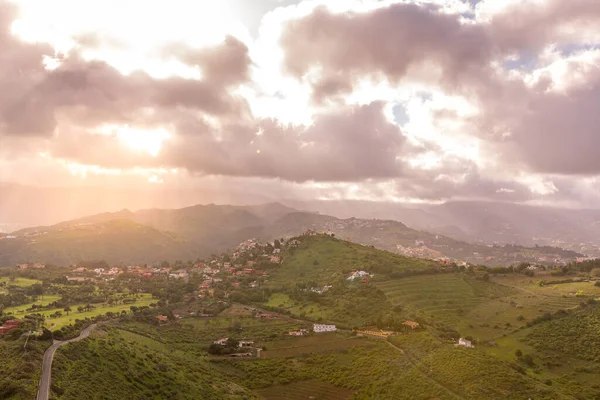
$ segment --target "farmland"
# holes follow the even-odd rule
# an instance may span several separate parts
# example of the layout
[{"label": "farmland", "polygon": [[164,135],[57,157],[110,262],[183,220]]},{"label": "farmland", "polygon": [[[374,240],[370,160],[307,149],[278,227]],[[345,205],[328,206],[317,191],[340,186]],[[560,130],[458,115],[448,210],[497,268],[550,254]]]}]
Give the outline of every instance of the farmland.
[{"label": "farmland", "polygon": [[311,380],[292,383],[284,385],[274,386],[256,391],[267,400],[301,400],[310,399],[333,400],[340,400],[349,399],[352,395],[353,391],[342,388],[323,382]]},{"label": "farmland", "polygon": [[[47,295],[36,302],[18,306],[7,308],[3,311],[7,314],[12,314],[20,318],[26,314],[35,312],[41,314],[46,318],[45,322],[45,326],[52,330],[58,329],[70,324],[76,319],[92,318],[99,315],[106,314],[107,312],[120,313],[124,310],[129,312],[131,306],[147,306],[154,301],[150,294],[140,294],[134,303],[124,305],[120,304],[116,305],[96,304],[93,310],[80,312],[76,310],[79,306],[83,307],[87,304],[76,304],[71,306],[72,311],[67,315],[63,308],[56,308],[43,310],[39,310],[27,312],[26,310],[30,308],[34,304],[43,306],[59,300],[62,296],[54,295]],[[59,317],[51,317],[49,316],[59,311],[62,315]]]},{"label": "farmland", "polygon": [[442,274],[430,276],[417,276],[377,283],[377,287],[383,290],[391,304],[402,306],[406,312],[426,318],[440,321],[464,334],[476,337],[480,340],[491,340],[507,333],[546,313],[553,313],[561,309],[569,309],[577,306],[583,300],[575,296],[564,296],[554,289],[541,287],[537,284],[530,284],[531,279],[517,281],[526,287],[504,284],[503,280],[493,281],[483,281],[464,274]]},{"label": "farmland", "polygon": [[42,284],[42,281],[34,279],[32,279],[21,277],[15,277],[13,281],[8,277],[0,277],[0,285],[4,284],[9,285],[24,287],[31,286],[35,284]]},{"label": "farmland", "polygon": [[293,338],[285,340],[281,340],[265,343],[266,351],[263,351],[261,357],[267,358],[278,357],[290,357],[305,354],[310,354],[330,351],[347,349],[356,346],[368,346],[371,342],[363,338],[353,338],[341,334],[331,333],[326,333],[307,337]]}]

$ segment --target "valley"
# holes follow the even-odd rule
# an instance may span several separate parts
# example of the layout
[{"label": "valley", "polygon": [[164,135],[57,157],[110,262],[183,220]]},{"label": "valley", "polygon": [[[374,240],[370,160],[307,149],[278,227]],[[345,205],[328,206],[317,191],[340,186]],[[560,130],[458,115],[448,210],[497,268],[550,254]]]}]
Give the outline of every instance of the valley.
[{"label": "valley", "polygon": [[[93,323],[99,324],[89,338],[62,346],[56,351],[50,389],[52,399],[74,399],[104,393],[103,399],[137,398],[300,399],[305,397],[359,399],[597,399],[600,395],[595,379],[600,371],[600,361],[595,353],[600,291],[593,262],[569,264],[565,269],[539,268],[526,275],[525,270],[453,265],[395,254],[326,235],[309,232],[277,243],[242,242],[235,250],[194,262],[151,268],[157,271],[168,268],[168,275],[126,269],[114,276],[79,267],[54,267],[4,270],[3,290],[13,301],[30,301],[20,306],[2,307],[1,320],[20,319],[22,327],[2,335],[0,346],[11,371],[0,384],[2,399],[30,399],[36,387],[26,383],[39,378],[42,350],[50,344],[48,337],[75,338],[81,329]],[[219,354],[229,347],[214,345],[225,338],[250,345]],[[335,327],[335,332],[315,333],[315,323]],[[34,287],[42,287],[43,299],[30,297]],[[79,280],[63,281],[64,275],[85,277]],[[465,340],[474,348],[458,346],[458,339]],[[92,311],[86,310],[85,302],[93,304]],[[275,252],[280,262],[271,262]]]}]

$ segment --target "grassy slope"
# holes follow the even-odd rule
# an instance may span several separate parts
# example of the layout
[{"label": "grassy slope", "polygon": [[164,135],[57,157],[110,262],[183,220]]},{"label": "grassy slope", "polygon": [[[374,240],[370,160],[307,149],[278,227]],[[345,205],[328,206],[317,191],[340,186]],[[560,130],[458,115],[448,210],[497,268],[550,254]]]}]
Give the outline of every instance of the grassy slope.
[{"label": "grassy slope", "polygon": [[270,275],[270,286],[287,284],[291,282],[316,280],[319,284],[325,284],[347,276],[351,271],[361,269],[375,274],[375,280],[394,272],[400,273],[409,270],[422,270],[438,266],[436,262],[406,257],[354,243],[319,235],[300,237],[301,245],[297,248],[289,250],[284,255],[284,260],[281,266]]},{"label": "grassy slope", "polygon": [[[57,264],[67,264],[85,260],[95,260],[104,259],[111,263],[150,263],[164,260],[187,259],[194,258],[201,253],[201,249],[187,241],[170,234],[127,220],[115,220],[91,225],[65,227],[63,230],[53,230],[44,235],[28,238],[0,242],[0,266],[9,266],[21,262],[36,261]],[[14,242],[20,242],[17,247]]]},{"label": "grassy slope", "polygon": [[460,349],[439,341],[426,332],[419,332],[390,338],[392,343],[403,349],[419,369],[450,389],[468,399],[551,399],[568,399],[569,397],[556,392],[538,380],[517,371],[512,363],[501,361],[477,349]]},{"label": "grassy slope", "polygon": [[553,387],[578,399],[595,399],[600,398],[600,388],[597,377],[600,372],[600,357],[598,351],[600,345],[598,333],[600,329],[600,306],[589,306],[584,309],[575,310],[567,316],[520,330],[501,338],[497,340],[498,347],[486,349],[488,353],[500,359],[518,362],[514,352],[518,349],[533,357],[534,364],[530,366],[520,363],[530,374],[538,379],[551,381]]},{"label": "grassy slope", "polygon": [[51,343],[47,342],[38,342],[34,340],[27,341],[27,345],[24,352],[26,337],[20,339],[15,341],[11,341],[0,339],[0,359],[2,362],[0,377],[0,399],[11,400],[29,400],[35,397],[37,389],[37,384],[39,380],[44,350]]},{"label": "grassy slope", "polygon": [[257,397],[244,388],[225,378],[206,361],[183,351],[173,350],[170,345],[116,329],[109,329],[108,332],[101,331],[92,339],[70,344],[57,352],[55,371],[54,375],[56,399],[186,399],[253,399]]}]

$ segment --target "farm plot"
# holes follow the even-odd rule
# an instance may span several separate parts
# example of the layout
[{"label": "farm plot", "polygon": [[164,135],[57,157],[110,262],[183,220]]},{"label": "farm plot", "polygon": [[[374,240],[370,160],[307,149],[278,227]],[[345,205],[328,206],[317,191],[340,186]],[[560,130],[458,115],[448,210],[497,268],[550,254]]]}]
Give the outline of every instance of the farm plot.
[{"label": "farm plot", "polygon": [[490,298],[502,296],[514,290],[510,288],[505,288],[489,282],[478,282],[470,278],[465,277],[459,274],[443,274],[437,275],[418,276],[379,283],[376,285],[383,291],[392,305],[402,305],[408,312],[418,313],[438,319],[451,326],[456,326],[467,312],[471,309],[490,300]]},{"label": "farm plot", "polygon": [[506,330],[512,330],[526,324],[529,321],[546,313],[552,314],[561,309],[569,309],[575,307],[583,300],[577,297],[550,296],[521,292],[523,293],[489,301],[471,309],[459,325],[459,331],[469,335],[476,336],[482,339],[490,339],[504,334]]},{"label": "farm plot", "polygon": [[297,338],[275,341],[265,344],[266,350],[262,352],[261,357],[267,358],[278,357],[289,357],[304,354],[332,351],[343,349],[347,349],[356,346],[367,346],[372,344],[365,338],[348,337],[334,333],[330,333],[301,338]]},{"label": "farm plot", "polygon": [[267,400],[302,400],[309,399],[332,400],[338,400],[349,399],[354,393],[350,390],[332,385],[328,383],[312,380],[281,385],[274,386],[264,389],[258,391],[259,394]]}]

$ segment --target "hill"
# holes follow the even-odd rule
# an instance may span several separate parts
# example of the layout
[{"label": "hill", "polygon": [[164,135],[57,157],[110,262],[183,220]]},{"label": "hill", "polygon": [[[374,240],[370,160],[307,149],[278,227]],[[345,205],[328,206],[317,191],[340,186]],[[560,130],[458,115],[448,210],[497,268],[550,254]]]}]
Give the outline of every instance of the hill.
[{"label": "hill", "polygon": [[[80,230],[84,227],[99,226],[116,221],[128,221],[133,223],[130,228],[141,225],[151,228],[144,233],[161,236],[163,240],[153,239],[146,242],[158,241],[161,245],[156,249],[147,250],[139,246],[139,251],[129,257],[118,248],[112,249],[105,230],[104,243],[94,247],[83,247],[73,254],[70,242],[58,240],[52,242],[57,246],[50,260],[69,260],[80,257],[91,258],[104,255],[102,258],[113,260],[136,260],[140,253],[148,255],[140,258],[138,262],[163,258],[169,260],[204,257],[230,249],[248,238],[257,238],[262,241],[270,241],[277,238],[294,236],[309,229],[324,232],[331,232],[346,239],[404,255],[432,259],[446,257],[456,260],[487,265],[505,265],[523,262],[561,263],[582,256],[578,253],[548,246],[529,248],[515,245],[491,246],[460,241],[438,234],[433,234],[412,229],[400,222],[389,220],[373,220],[353,218],[343,219],[315,213],[301,212],[277,203],[271,203],[257,206],[198,205],[174,210],[154,209],[135,211],[124,210],[114,213],[103,213],[60,223],[52,226],[28,228],[14,232],[9,236],[16,236],[18,240],[0,240],[1,246],[7,253],[17,256],[0,258],[0,264],[25,259],[32,260],[49,253],[50,249],[36,252],[36,246],[30,247],[24,245],[41,236],[62,237],[58,232]],[[170,240],[179,237],[188,242],[188,246],[181,246],[182,239]],[[90,254],[86,257],[84,249],[90,250]],[[144,240],[133,235],[134,240]],[[116,237],[113,243],[120,243]]]},{"label": "hill", "polygon": [[14,265],[18,263],[37,262],[61,265],[70,264],[85,260],[105,260],[110,263],[118,264],[123,263],[156,263],[164,260],[191,259],[207,251],[185,239],[132,221],[115,219],[102,222],[92,223],[60,224],[42,232],[36,232],[29,230],[24,231],[17,238],[0,240],[0,265]]},{"label": "hill", "polygon": [[507,265],[523,262],[531,262],[554,263],[563,260],[571,260],[584,255],[571,251],[549,246],[526,247],[517,245],[491,246],[478,243],[471,243],[450,238],[443,235],[419,231],[408,227],[401,222],[390,220],[366,219],[351,218],[343,219],[311,213],[290,213],[268,227],[267,231],[271,237],[286,236],[293,232],[300,232],[309,229],[332,232],[348,240],[369,245],[373,245],[378,248],[413,257],[432,258],[447,257],[476,264],[493,265]]},{"label": "hill", "polygon": [[593,256],[600,256],[600,209],[575,209],[501,202],[477,201],[453,201],[440,204],[407,204],[359,201],[289,201],[285,203],[298,208],[314,210],[341,218],[351,217],[389,219],[399,220],[415,229],[446,235],[460,240],[479,243],[516,244],[527,246],[541,245],[556,246]]}]

